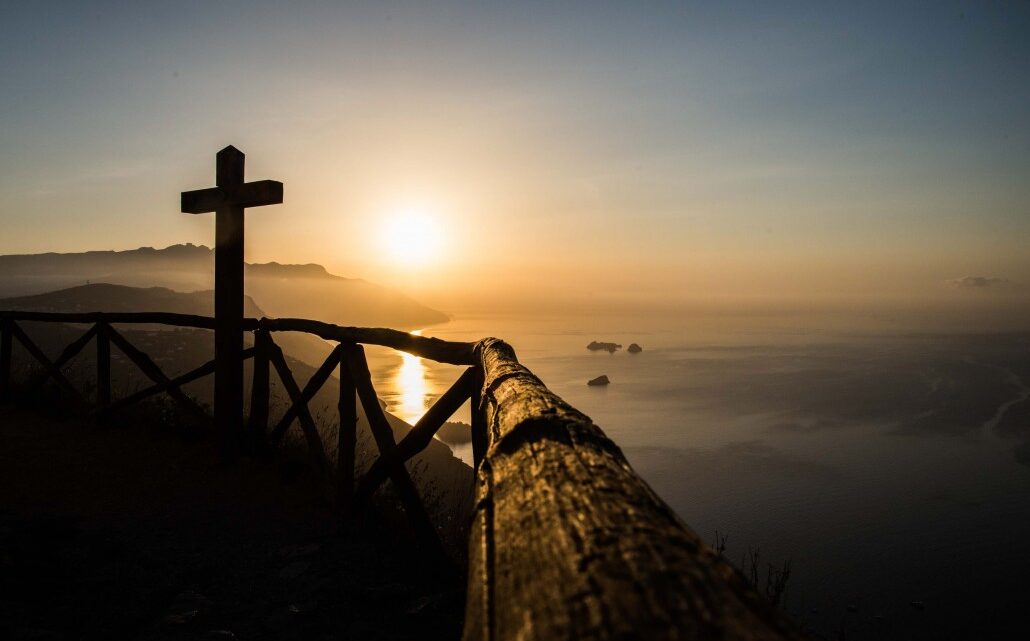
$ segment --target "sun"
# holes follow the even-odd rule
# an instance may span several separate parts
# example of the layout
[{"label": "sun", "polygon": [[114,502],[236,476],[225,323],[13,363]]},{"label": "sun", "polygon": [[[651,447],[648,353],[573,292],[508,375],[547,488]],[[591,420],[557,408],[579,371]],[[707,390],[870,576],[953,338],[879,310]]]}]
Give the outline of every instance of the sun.
[{"label": "sun", "polygon": [[437,260],[442,243],[442,232],[438,219],[429,212],[427,208],[410,206],[398,209],[387,217],[382,232],[382,245],[391,263],[406,266],[422,266]]}]

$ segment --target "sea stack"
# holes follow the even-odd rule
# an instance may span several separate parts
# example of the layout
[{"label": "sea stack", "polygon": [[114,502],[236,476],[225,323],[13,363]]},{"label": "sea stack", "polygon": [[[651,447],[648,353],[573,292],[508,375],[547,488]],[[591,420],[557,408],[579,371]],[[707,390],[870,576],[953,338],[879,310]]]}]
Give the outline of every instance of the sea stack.
[{"label": "sea stack", "polygon": [[593,351],[606,351],[613,354],[616,350],[621,349],[622,345],[612,342],[604,342],[592,341],[587,347],[588,350]]},{"label": "sea stack", "polygon": [[605,386],[611,383],[607,375],[602,375],[588,381],[587,384],[589,386]]},{"label": "sea stack", "polygon": [[635,343],[631,343],[627,349],[628,353],[635,354],[639,353],[643,350],[639,345]]}]

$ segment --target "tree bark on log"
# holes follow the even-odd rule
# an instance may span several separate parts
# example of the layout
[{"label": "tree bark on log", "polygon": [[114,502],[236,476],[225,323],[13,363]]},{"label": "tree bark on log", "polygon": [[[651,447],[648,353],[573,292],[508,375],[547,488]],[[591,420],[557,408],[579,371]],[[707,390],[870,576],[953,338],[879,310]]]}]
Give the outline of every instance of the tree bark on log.
[{"label": "tree bark on log", "polygon": [[518,362],[511,347],[495,338],[479,342],[476,351],[484,372],[483,399],[487,449],[477,472],[477,501],[470,541],[469,574],[464,641],[583,639],[705,639],[738,640],[806,638],[772,604],[748,587],[742,575],[700,540],[632,469],[617,446],[587,417],[567,404]]}]

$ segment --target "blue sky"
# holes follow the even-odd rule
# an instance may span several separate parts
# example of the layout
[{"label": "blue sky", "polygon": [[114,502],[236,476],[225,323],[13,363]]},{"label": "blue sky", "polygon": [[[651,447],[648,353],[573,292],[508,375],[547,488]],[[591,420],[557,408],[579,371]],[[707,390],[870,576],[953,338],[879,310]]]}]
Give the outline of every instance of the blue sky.
[{"label": "blue sky", "polygon": [[[177,213],[178,192],[213,181],[213,152],[231,142],[248,153],[248,178],[278,178],[287,184],[287,204],[250,215],[248,257],[254,260],[316,261],[348,275],[371,275],[429,293],[476,290],[461,274],[494,274],[527,265],[525,288],[545,279],[547,292],[576,288],[600,273],[615,291],[650,293],[827,294],[839,289],[904,294],[973,274],[1030,282],[1030,127],[1030,4],[1010,3],[523,3],[72,3],[31,3],[5,6],[0,21],[0,217],[5,223],[0,252],[68,251],[212,241],[211,221]],[[406,206],[430,211],[448,238],[439,259],[417,269],[384,263],[375,232],[383,220]],[[518,244],[519,251],[484,251],[482,245],[499,236]]]}]

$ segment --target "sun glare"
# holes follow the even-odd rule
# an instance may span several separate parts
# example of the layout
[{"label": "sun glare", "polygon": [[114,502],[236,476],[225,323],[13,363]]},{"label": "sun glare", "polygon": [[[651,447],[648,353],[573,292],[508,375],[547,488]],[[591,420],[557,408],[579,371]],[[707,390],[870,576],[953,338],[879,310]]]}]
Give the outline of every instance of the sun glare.
[{"label": "sun glare", "polygon": [[424,209],[414,208],[405,208],[394,213],[387,219],[383,232],[382,241],[390,262],[401,265],[412,266],[420,266],[433,262],[439,255],[442,238],[441,230],[437,219]]},{"label": "sun glare", "polygon": [[[399,352],[402,359],[401,365],[397,370],[394,383],[400,394],[400,402],[398,407],[393,411],[404,420],[413,425],[422,417],[426,410],[425,401],[428,390],[426,375],[427,369],[420,357],[404,352]],[[410,332],[415,335],[421,335],[421,329]]]}]

